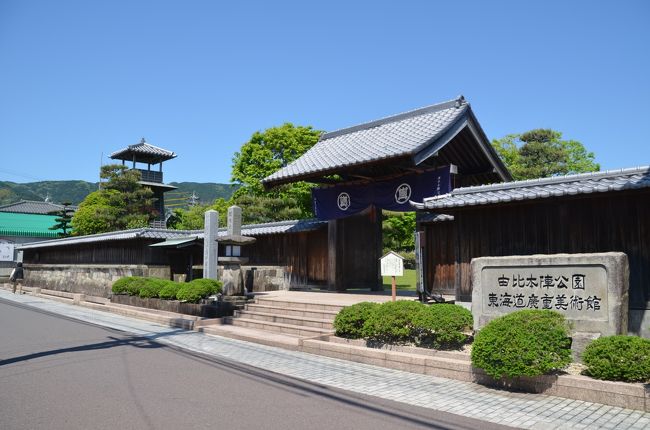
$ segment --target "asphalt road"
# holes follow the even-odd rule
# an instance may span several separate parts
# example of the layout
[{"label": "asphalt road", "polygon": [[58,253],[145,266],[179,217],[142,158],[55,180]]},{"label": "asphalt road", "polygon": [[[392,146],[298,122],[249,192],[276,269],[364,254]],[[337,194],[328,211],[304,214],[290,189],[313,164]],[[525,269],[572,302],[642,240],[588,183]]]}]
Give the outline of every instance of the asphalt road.
[{"label": "asphalt road", "polygon": [[440,428],[449,429],[489,429],[502,427],[472,419],[320,386],[233,362],[178,350],[149,338],[109,329],[38,310],[0,299],[0,429],[204,429],[351,429],[360,430]]}]

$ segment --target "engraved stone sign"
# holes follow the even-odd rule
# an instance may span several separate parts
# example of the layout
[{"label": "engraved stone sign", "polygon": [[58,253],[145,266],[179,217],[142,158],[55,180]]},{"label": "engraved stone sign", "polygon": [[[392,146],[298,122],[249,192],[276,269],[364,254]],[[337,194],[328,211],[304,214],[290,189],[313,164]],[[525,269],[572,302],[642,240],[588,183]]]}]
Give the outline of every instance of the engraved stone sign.
[{"label": "engraved stone sign", "polygon": [[627,256],[622,253],[600,253],[596,254],[567,254],[477,258],[472,260],[472,310],[475,330],[482,327],[490,320],[506,313],[526,309],[546,309],[560,312],[570,321],[574,331],[599,333],[603,335],[623,334],[627,332],[629,270]]}]

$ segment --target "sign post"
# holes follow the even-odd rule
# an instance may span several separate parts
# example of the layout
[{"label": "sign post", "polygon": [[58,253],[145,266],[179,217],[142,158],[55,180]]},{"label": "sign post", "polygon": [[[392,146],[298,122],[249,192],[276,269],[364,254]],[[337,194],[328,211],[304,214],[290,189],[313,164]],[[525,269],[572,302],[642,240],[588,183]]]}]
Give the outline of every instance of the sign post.
[{"label": "sign post", "polygon": [[403,257],[396,253],[390,250],[387,254],[380,258],[381,268],[381,276],[392,276],[392,301],[396,301],[396,276],[403,276]]}]

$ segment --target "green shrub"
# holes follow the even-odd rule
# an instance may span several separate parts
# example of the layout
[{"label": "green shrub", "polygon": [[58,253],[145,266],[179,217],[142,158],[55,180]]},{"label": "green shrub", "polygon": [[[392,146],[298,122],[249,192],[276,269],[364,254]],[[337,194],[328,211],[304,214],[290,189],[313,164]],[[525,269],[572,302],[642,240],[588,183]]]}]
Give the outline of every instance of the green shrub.
[{"label": "green shrub", "polygon": [[563,368],[571,362],[571,340],[568,335],[568,326],[561,314],[547,310],[523,310],[497,318],[485,326],[475,337],[473,344],[471,357],[473,365],[482,369],[489,375],[496,379],[503,377],[536,376],[541,375],[553,370]]},{"label": "green shrub", "polygon": [[418,302],[400,300],[402,301],[386,302],[377,307],[369,316],[364,325],[363,332],[368,339],[386,343],[413,343],[418,335],[414,322],[418,313],[425,305]]},{"label": "green shrub", "polygon": [[146,285],[146,278],[140,277],[125,277],[115,281],[112,287],[112,292],[117,294],[139,295],[140,290]]},{"label": "green shrub", "polygon": [[220,292],[222,284],[218,281],[207,279],[197,279],[182,285],[177,292],[176,297],[179,300],[186,301],[190,303],[196,303],[201,299]]},{"label": "green shrub", "polygon": [[423,306],[414,318],[413,322],[419,337],[417,343],[421,346],[437,348],[459,348],[467,341],[469,336],[466,333],[471,330],[473,319],[471,312],[462,306],[450,304],[434,304],[436,305]]},{"label": "green shrub", "polygon": [[162,279],[154,278],[146,278],[144,286],[140,289],[139,293],[139,297],[144,298],[154,298],[159,297],[160,292],[166,285],[170,281]]},{"label": "green shrub", "polygon": [[633,382],[650,382],[650,340],[633,336],[610,336],[597,339],[589,344],[582,355],[583,362],[587,367],[586,373],[595,378],[600,379]]},{"label": "green shrub", "polygon": [[204,288],[206,293],[206,297],[212,295],[219,293],[222,289],[222,283],[216,280],[203,278],[199,278],[191,281],[190,283],[195,285],[199,285]]},{"label": "green shrub", "polygon": [[167,300],[175,300],[177,297],[177,291],[181,288],[182,284],[175,282],[171,281],[167,281],[158,294],[159,298]]},{"label": "green shrub", "polygon": [[126,288],[128,285],[133,279],[133,277],[124,277],[115,281],[112,286],[112,292],[115,294],[124,294],[128,293]]},{"label": "green shrub", "polygon": [[345,307],[338,312],[333,323],[337,336],[352,339],[362,338],[364,334],[363,328],[366,321],[375,310],[380,306],[378,303],[366,302],[362,302],[349,306]]}]

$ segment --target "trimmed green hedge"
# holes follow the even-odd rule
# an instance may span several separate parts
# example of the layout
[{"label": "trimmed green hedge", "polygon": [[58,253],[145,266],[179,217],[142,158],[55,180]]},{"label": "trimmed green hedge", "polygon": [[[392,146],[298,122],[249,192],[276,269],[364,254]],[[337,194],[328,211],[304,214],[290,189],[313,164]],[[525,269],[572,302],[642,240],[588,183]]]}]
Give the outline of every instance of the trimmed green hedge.
[{"label": "trimmed green hedge", "polygon": [[336,336],[352,339],[356,339],[364,337],[364,327],[365,323],[370,316],[380,304],[371,302],[361,302],[341,309],[336,316],[333,324]]},{"label": "trimmed green hedge", "polygon": [[504,377],[537,376],[548,373],[553,370],[560,369],[571,363],[571,341],[567,324],[562,314],[553,311],[545,310],[522,310],[495,319],[486,325],[475,337],[473,344],[471,357],[473,365],[484,370],[487,374],[496,379]]},{"label": "trimmed green hedge", "polygon": [[221,282],[209,279],[196,279],[189,283],[179,283],[168,280],[154,278],[132,277],[126,277],[115,281],[112,287],[113,294],[120,294],[137,295],[142,298],[154,298],[158,297],[162,299],[173,300],[175,299],[182,300],[192,303],[196,303],[201,299],[217,293],[221,291]]},{"label": "trimmed green hedge", "polygon": [[414,324],[418,332],[419,338],[418,343],[422,346],[427,346],[435,348],[456,349],[460,347],[468,341],[473,323],[473,316],[469,310],[461,306],[453,304],[435,304],[437,305],[423,306],[414,319]]},{"label": "trimmed green hedge", "polygon": [[166,300],[176,300],[178,290],[181,288],[182,284],[172,281],[168,281],[166,285],[159,291],[159,298]]},{"label": "trimmed green hedge", "polygon": [[386,302],[377,307],[371,314],[364,325],[364,336],[370,340],[386,343],[411,343],[417,338],[417,331],[415,327],[414,320],[420,310],[424,305],[418,302],[412,301],[401,300],[393,302]]},{"label": "trimmed green hedge", "polygon": [[334,326],[337,336],[353,339],[364,338],[371,341],[393,344],[409,344],[432,348],[458,348],[467,342],[472,324],[472,316],[470,311],[460,306],[450,304],[424,305],[418,302],[401,300],[403,301],[388,302],[381,304],[364,302],[343,308],[337,315],[334,322]]},{"label": "trimmed green hedge", "polygon": [[586,348],[582,356],[583,363],[587,366],[586,374],[598,379],[632,382],[650,382],[650,340],[634,336],[625,336],[619,335],[599,338],[590,343]]},{"label": "trimmed green hedge", "polygon": [[176,298],[182,301],[186,301],[190,303],[196,303],[201,299],[220,292],[222,284],[218,281],[207,279],[197,279],[181,286],[181,288],[177,291]]}]

